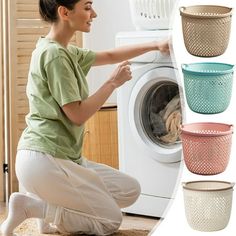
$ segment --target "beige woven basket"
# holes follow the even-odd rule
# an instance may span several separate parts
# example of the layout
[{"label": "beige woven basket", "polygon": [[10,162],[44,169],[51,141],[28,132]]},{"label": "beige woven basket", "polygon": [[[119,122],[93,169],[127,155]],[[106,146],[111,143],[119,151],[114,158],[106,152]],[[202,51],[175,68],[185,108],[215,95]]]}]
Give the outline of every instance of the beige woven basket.
[{"label": "beige woven basket", "polygon": [[191,54],[196,56],[205,57],[212,57],[222,55],[225,51],[227,49],[230,36],[232,12],[232,8],[225,7],[221,6],[205,5],[196,5],[198,6],[180,7],[180,14],[182,17],[182,24],[184,41],[187,51]]},{"label": "beige woven basket", "polygon": [[195,181],[191,182],[183,183],[183,187],[185,208],[185,212],[187,220],[190,226],[195,230],[208,232],[212,231],[216,231],[224,229],[227,225],[229,221],[231,213],[232,203],[233,189],[234,183],[227,182],[221,181]]}]

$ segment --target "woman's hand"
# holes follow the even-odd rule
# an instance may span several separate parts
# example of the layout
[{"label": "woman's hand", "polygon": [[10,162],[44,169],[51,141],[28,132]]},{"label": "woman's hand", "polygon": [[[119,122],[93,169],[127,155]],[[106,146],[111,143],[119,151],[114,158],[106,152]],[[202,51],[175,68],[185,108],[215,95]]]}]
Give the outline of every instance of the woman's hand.
[{"label": "woman's hand", "polygon": [[102,106],[114,90],[132,78],[131,73],[130,67],[130,63],[127,61],[125,61],[119,65],[118,66],[114,71],[111,76],[109,80],[104,83],[94,94],[90,96],[86,99],[85,100],[72,102],[64,105],[62,108],[64,112],[70,121],[79,126],[83,124]]},{"label": "woman's hand", "polygon": [[169,56],[170,52],[170,45],[169,47],[170,42],[169,40],[165,40],[163,41],[153,42],[157,44],[156,45],[157,51],[158,49],[161,53],[165,54],[168,54]]},{"label": "woman's hand", "polygon": [[130,62],[126,61],[125,61],[118,65],[118,66],[114,71],[111,76],[110,82],[111,81],[115,88],[117,88],[124,84],[125,82],[130,80],[132,78],[132,74],[130,68]]}]

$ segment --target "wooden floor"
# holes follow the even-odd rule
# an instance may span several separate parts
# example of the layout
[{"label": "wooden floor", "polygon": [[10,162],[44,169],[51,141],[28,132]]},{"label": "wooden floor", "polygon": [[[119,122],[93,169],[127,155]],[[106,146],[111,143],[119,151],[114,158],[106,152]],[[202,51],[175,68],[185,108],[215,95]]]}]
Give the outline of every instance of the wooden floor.
[{"label": "wooden floor", "polygon": [[[124,214],[123,221],[121,226],[120,229],[124,230],[131,229],[142,230],[146,230],[151,231],[154,227],[159,221],[159,219],[158,218],[150,217],[139,216],[139,215]],[[7,214],[7,211],[5,203],[1,203],[0,201],[0,219],[4,219]]]}]

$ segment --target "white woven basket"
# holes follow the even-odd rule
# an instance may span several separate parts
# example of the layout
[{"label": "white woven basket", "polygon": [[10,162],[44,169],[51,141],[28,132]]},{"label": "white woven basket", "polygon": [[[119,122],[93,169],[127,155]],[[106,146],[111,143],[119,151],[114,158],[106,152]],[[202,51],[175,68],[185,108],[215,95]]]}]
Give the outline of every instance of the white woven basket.
[{"label": "white woven basket", "polygon": [[177,0],[129,0],[130,2],[130,7],[132,19],[133,23],[137,30],[148,30],[167,29],[171,28],[170,25],[170,20],[172,16],[172,12],[174,8],[176,1]]},{"label": "white woven basket", "polygon": [[183,183],[185,210],[186,217],[189,224],[193,229],[200,231],[208,232],[213,231],[217,231],[225,228],[229,221],[231,212],[232,204],[232,196],[234,183],[225,182],[221,181],[195,181],[191,182]]}]

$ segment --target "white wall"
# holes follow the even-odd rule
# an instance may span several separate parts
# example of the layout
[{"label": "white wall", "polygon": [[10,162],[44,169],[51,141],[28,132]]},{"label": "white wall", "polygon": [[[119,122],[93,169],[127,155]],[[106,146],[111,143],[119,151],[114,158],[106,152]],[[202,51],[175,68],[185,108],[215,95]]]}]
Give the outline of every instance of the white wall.
[{"label": "white wall", "polygon": [[[84,33],[83,41],[84,43],[84,47],[95,51],[99,51],[115,47],[115,36],[118,32],[123,31],[131,31],[135,30],[132,24],[131,19],[129,8],[129,0],[94,0],[93,6],[98,15],[98,17],[93,21],[90,33]],[[115,65],[111,65],[107,66],[97,67],[92,68],[88,75],[88,79],[90,91],[90,94],[93,94],[109,77],[112,71],[115,67]],[[116,94],[115,91],[107,102],[116,103]]]}]

